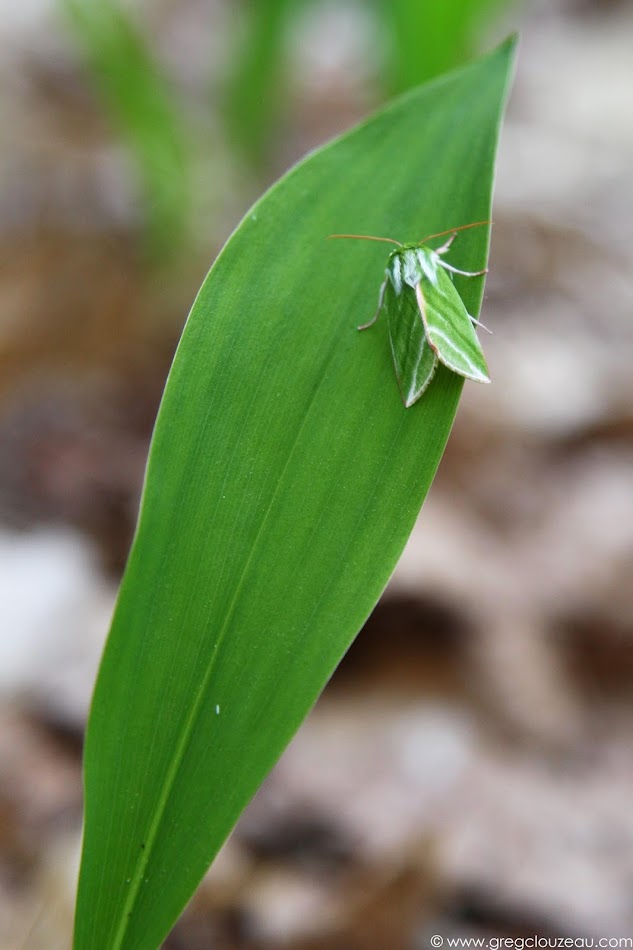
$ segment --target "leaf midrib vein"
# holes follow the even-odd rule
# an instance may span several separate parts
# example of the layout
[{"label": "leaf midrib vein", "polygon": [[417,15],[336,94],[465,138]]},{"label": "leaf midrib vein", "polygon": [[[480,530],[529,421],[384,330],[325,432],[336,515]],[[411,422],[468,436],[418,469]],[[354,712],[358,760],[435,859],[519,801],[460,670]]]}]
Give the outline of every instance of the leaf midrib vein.
[{"label": "leaf midrib vein", "polygon": [[143,880],[177,776],[179,768],[184,758],[200,714],[201,709],[215,666],[215,661],[231,623],[251,564],[281,488],[283,481],[324,380],[325,372],[335,353],[338,342],[335,338],[322,364],[318,382],[306,407],[303,419],[297,430],[274,491],[267,506],[227,611],[199,690],[184,728],[160,795],[152,822],[145,838],[145,847],[136,871],[133,875],[127,898],[122,908],[120,923],[114,937],[113,950],[122,947],[131,912],[139,893]]}]

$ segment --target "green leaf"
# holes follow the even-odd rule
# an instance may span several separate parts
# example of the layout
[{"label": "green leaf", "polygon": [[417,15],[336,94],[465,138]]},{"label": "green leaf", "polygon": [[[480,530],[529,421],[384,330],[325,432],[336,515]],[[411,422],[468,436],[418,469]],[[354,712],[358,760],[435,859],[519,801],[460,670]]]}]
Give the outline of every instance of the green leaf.
[{"label": "green leaf", "polygon": [[[155,948],[168,932],[245,806],[296,730],[384,589],[413,525],[442,454],[461,392],[462,379],[441,366],[423,399],[405,410],[396,385],[384,321],[370,333],[355,330],[373,310],[385,263],[382,245],[326,241],[332,231],[388,235],[405,241],[488,216],[498,128],[514,43],[510,40],[488,58],[405,97],[297,166],[255,205],[221,253],[196,299],[170,374],[153,439],[139,524],[96,686],[85,749],[85,831],[75,935],[77,950]],[[458,261],[465,267],[486,257],[487,228],[465,233]],[[482,287],[466,279],[460,292],[470,313],[478,313]]]},{"label": "green leaf", "polygon": [[111,120],[131,149],[145,193],[150,247],[154,253],[172,252],[180,247],[185,239],[191,198],[189,188],[189,151],[183,126],[171,97],[168,84],[142,35],[116,0],[60,0],[81,46]]}]

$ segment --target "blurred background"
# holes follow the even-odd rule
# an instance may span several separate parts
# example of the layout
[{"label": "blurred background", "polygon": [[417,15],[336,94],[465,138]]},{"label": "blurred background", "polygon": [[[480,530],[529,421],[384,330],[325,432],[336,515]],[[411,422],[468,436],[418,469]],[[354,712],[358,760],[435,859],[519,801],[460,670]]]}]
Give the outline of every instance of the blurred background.
[{"label": "blurred background", "polygon": [[0,0],[0,114],[4,131],[0,162],[0,946],[53,950],[69,946],[81,824],[81,744],[92,684],[135,520],[148,441],[168,367],[188,309],[210,263],[253,199],[306,150],[348,127],[390,96],[484,51],[514,28],[521,31],[518,73],[500,146],[491,263],[482,317],[495,334],[485,340],[494,386],[466,385],[452,439],[419,524],[381,602],[312,714],[250,807],[167,943],[169,949],[424,950],[431,936],[623,937],[633,933],[633,201],[633,4],[624,0],[356,0]]}]

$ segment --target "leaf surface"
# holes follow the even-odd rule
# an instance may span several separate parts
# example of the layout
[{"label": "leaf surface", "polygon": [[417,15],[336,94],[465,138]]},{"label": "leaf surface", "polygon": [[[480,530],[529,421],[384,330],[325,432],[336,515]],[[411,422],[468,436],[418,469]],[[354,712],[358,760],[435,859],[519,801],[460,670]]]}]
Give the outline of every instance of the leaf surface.
[{"label": "leaf surface", "polygon": [[[218,258],[195,301],[169,377],[152,442],[138,528],[96,685],[85,748],[85,830],[75,936],[77,950],[154,949],[167,934],[245,806],[298,727],[384,589],[416,519],[448,437],[463,381],[441,365],[422,400],[405,410],[395,380],[385,320],[364,334],[355,329],[372,312],[384,269],[384,248],[364,242],[327,242],[332,231],[389,235],[403,241],[489,216],[495,150],[513,45],[510,40],[487,58],[404,97],[295,167],[249,212]],[[457,267],[476,269],[485,261],[488,235],[485,227],[465,234],[454,256]],[[482,287],[466,280],[459,288],[469,312],[478,313]]]}]

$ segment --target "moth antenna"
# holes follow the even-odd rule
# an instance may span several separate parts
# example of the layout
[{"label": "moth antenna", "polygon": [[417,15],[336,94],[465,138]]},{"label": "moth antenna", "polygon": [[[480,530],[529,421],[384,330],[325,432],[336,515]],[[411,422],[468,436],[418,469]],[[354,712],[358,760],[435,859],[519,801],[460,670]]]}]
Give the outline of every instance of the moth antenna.
[{"label": "moth antenna", "polygon": [[485,220],[451,228],[446,230],[429,235],[422,239],[419,243],[423,244],[427,241],[437,237],[439,237],[456,232],[480,226],[491,225],[493,220]]},{"label": "moth antenna", "polygon": [[394,244],[401,247],[402,243],[390,238],[353,234],[331,234],[327,236],[330,239],[360,239],[379,242],[384,242]]}]

